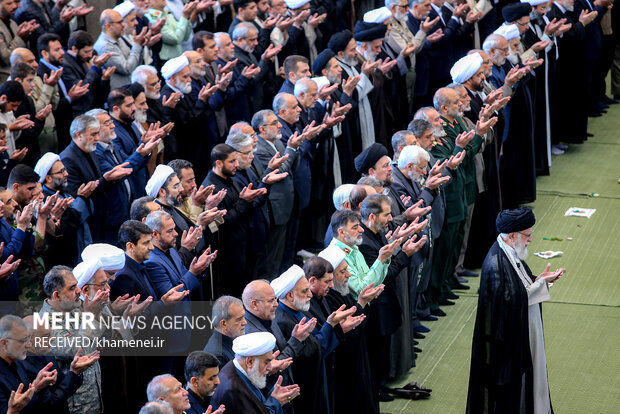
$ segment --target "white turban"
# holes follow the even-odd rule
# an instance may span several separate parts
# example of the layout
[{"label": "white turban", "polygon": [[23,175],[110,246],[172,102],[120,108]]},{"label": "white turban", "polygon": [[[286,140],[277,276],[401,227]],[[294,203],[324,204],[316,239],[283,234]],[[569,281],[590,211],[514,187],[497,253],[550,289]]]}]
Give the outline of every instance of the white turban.
[{"label": "white turban", "polygon": [[125,264],[125,253],[119,248],[110,244],[100,243],[88,245],[82,252],[81,255],[82,260],[86,261],[98,259],[101,262],[103,270],[108,271],[117,271],[123,268]]},{"label": "white turban", "polygon": [[301,278],[305,276],[303,269],[297,265],[292,265],[290,268],[277,278],[273,280],[270,284],[274,291],[277,298],[279,299],[284,296],[294,288],[296,284]]},{"label": "white turban", "polygon": [[311,78],[312,82],[313,80],[317,86],[317,90],[319,90],[323,87],[331,85],[330,84],[330,83],[326,76],[319,76],[321,77],[317,77]]},{"label": "white turban", "polygon": [[157,198],[159,190],[163,185],[166,181],[170,175],[174,174],[174,170],[170,167],[163,164],[159,164],[156,168],[147,183],[145,189],[147,194],[152,197]]},{"label": "white turban", "polygon": [[276,343],[276,339],[274,335],[268,332],[254,332],[237,337],[233,340],[232,349],[236,355],[243,356],[260,356],[274,350]]},{"label": "white turban", "polygon": [[521,0],[522,3],[528,3],[533,7],[535,7],[541,4],[543,4],[548,2],[551,0]]},{"label": "white turban", "polygon": [[503,37],[508,41],[509,41],[520,36],[520,34],[518,28],[516,24],[504,24],[494,31],[493,33],[499,35]]},{"label": "white turban", "polygon": [[90,281],[97,271],[103,268],[102,263],[97,259],[93,259],[95,260],[90,260],[81,262],[74,268],[72,272],[77,280],[78,287],[82,288],[85,285]]},{"label": "white turban", "polygon": [[478,53],[473,53],[463,57],[456,62],[451,69],[450,72],[453,82],[461,84],[465,82],[471,78],[480,68],[483,62],[482,56]]},{"label": "white turban", "polygon": [[301,7],[310,2],[310,0],[284,0],[288,8],[292,9],[296,9]]},{"label": "white turban", "polygon": [[161,73],[164,79],[168,80],[174,75],[181,71],[185,67],[189,66],[189,61],[187,57],[182,54],[181,56],[171,59],[166,62],[161,69]]},{"label": "white turban", "polygon": [[382,7],[380,8],[374,9],[367,12],[363,15],[363,22],[368,23],[383,23],[387,20],[392,17],[391,11],[386,7]]},{"label": "white turban", "polygon": [[34,170],[40,177],[39,182],[43,183],[50,170],[55,162],[60,161],[60,156],[52,152],[48,152],[42,156],[35,165]]},{"label": "white turban", "polygon": [[129,1],[123,1],[125,2],[119,4],[113,8],[113,10],[119,13],[123,18],[123,19],[128,15],[135,9],[135,5],[133,2]]},{"label": "white turban", "polygon": [[345,259],[346,255],[342,249],[334,245],[331,245],[326,248],[320,252],[318,256],[328,261],[332,266],[335,270],[341,263]]}]

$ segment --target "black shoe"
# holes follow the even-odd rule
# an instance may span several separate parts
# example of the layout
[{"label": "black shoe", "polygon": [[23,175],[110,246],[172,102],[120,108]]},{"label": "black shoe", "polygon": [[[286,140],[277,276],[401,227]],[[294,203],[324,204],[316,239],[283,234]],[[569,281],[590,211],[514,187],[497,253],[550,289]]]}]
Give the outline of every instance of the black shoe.
[{"label": "black shoe", "polygon": [[460,283],[456,284],[455,283],[452,287],[452,289],[459,290],[469,290],[470,288],[470,287],[464,284]]},{"label": "black shoe", "polygon": [[446,299],[439,302],[439,305],[444,306],[452,306],[456,303],[449,300]]},{"label": "black shoe", "polygon": [[430,314],[420,320],[429,321],[434,321],[438,320],[438,318],[433,316]]},{"label": "black shoe", "polygon": [[613,99],[605,95],[604,95],[601,100],[604,104],[611,105],[620,103],[617,99]]},{"label": "black shoe", "polygon": [[418,341],[414,339],[413,342],[414,345],[419,345],[419,341]]},{"label": "black shoe", "polygon": [[454,300],[459,299],[459,296],[455,294],[452,292],[448,292],[443,295],[447,298],[445,299],[450,299]]},{"label": "black shoe", "polygon": [[442,317],[446,316],[446,313],[444,312],[439,308],[435,309],[433,309],[430,311],[433,316]]},{"label": "black shoe", "polygon": [[461,272],[457,273],[458,276],[467,277],[477,277],[480,275],[472,271],[466,269]]},{"label": "black shoe", "polygon": [[601,117],[602,115],[602,113],[597,111],[591,111],[588,113],[588,117]]},{"label": "black shoe", "polygon": [[419,325],[414,327],[414,332],[416,332],[425,333],[430,332],[430,329],[422,325]]},{"label": "black shoe", "polygon": [[381,390],[379,390],[378,396],[378,400],[381,402],[389,402],[394,401],[394,397]]},{"label": "black shoe", "polygon": [[417,332],[414,332],[414,338],[417,339],[424,339],[425,337],[425,335],[421,333]]},{"label": "black shoe", "polygon": [[588,137],[594,137],[594,134],[587,132],[586,135]]},{"label": "black shoe", "polygon": [[414,352],[417,353],[421,353],[422,351],[422,349],[417,347],[414,347]]}]

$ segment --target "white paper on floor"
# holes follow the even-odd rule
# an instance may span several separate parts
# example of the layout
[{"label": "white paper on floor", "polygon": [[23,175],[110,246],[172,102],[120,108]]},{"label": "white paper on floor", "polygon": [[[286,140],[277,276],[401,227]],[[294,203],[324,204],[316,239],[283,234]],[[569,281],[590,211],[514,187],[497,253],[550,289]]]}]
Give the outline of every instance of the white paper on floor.
[{"label": "white paper on floor", "polygon": [[564,215],[567,216],[584,217],[589,219],[595,213],[596,209],[590,209],[575,207],[570,207],[565,213]]}]

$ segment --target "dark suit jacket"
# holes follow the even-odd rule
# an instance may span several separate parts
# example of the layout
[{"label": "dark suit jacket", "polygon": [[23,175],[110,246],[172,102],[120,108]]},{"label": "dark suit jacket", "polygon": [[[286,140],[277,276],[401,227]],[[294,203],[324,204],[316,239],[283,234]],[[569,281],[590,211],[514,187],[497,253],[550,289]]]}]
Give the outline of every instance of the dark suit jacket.
[{"label": "dark suit jacket", "polygon": [[[203,414],[207,411],[210,404],[211,399],[210,395],[205,398],[207,399],[203,399],[192,391],[190,388],[186,388],[188,392],[188,397],[190,401],[191,407],[184,412],[187,414]],[[218,407],[212,407],[215,409]]]},{"label": "dark suit jacket", "polygon": [[[257,57],[252,53],[248,53],[234,45],[234,57],[239,60],[234,70],[240,74],[244,68],[253,64],[261,69],[260,73],[248,82],[248,86],[246,91],[247,109],[248,107],[250,117],[263,107],[263,88],[265,80],[267,79],[271,64],[261,59],[259,62]],[[248,122],[251,120],[249,118],[244,120]]]},{"label": "dark suit jacket", "polygon": [[110,296],[113,301],[118,297],[128,293],[131,296],[140,295],[141,300],[151,296],[155,300],[158,296],[151,282],[145,265],[136,262],[127,255],[125,257],[125,266],[115,274],[115,279],[111,285]]},{"label": "dark suit jacket", "polygon": [[275,149],[267,142],[263,138],[259,136],[254,161],[259,163],[265,169],[277,150],[281,156],[288,154],[289,158],[279,169],[280,174],[286,172],[290,174],[283,180],[272,185],[269,194],[270,206],[274,221],[274,225],[282,225],[287,223],[292,212],[294,201],[294,188],[293,175],[300,163],[298,155],[299,151],[285,146],[280,140],[274,141]]},{"label": "dark suit jacket", "polygon": [[107,207],[107,202],[104,195],[110,186],[121,185],[119,181],[108,183],[103,177],[98,159],[94,153],[86,153],[79,148],[73,141],[59,155],[69,174],[68,179],[68,187],[70,191],[76,193],[80,185],[92,181],[97,180],[100,182],[90,198],[92,202],[92,210],[88,221],[94,242],[101,240]]},{"label": "dark suit jacket", "polygon": [[232,348],[232,338],[226,336],[215,330],[214,330],[209,340],[204,349],[204,351],[216,356],[219,361],[219,368],[221,369],[230,361],[234,358],[235,354]]},{"label": "dark suit jacket", "polygon": [[[109,187],[105,193],[106,203],[106,226],[119,226],[124,222],[129,219],[129,208],[132,200],[137,198],[133,187],[129,177],[136,175],[142,174],[148,160],[147,158],[134,151],[129,157],[121,150],[115,147],[114,152],[120,163],[129,162],[128,167],[133,169],[132,174],[117,181],[115,185]],[[111,152],[105,149],[98,143],[95,151],[102,173],[108,172],[118,165]],[[129,183],[132,193],[128,194],[125,184],[125,182]]]},{"label": "dark suit jacket", "polygon": [[[24,390],[26,390],[31,380],[21,362],[13,363],[11,368],[7,362],[4,359],[0,358],[0,412],[5,413],[8,411],[8,402],[12,391],[16,391],[20,383],[24,383]],[[20,411],[21,414],[40,413],[41,405],[41,401],[38,393],[35,393],[32,399],[25,408]],[[15,374],[11,369],[13,369],[17,373],[17,377]]]},{"label": "dark suit jacket", "polygon": [[63,373],[54,357],[44,356],[28,356],[25,360],[20,362],[30,379],[34,380],[40,370],[44,368],[50,362],[54,363],[51,370],[57,370],[57,380],[52,386],[48,387],[46,392],[41,398],[41,409],[47,413],[60,414],[70,413],[67,404],[67,399],[82,385],[82,376],[75,374],[69,370]]},{"label": "dark suit jacket", "polygon": [[[72,103],[68,101],[67,97],[63,92],[59,85],[58,87],[59,91],[59,104],[53,112],[56,126],[56,130],[58,138],[58,148],[64,148],[71,142],[70,131],[70,126],[73,116]],[[39,63],[37,74],[42,80],[45,75],[50,76],[52,70],[42,63]],[[65,85],[67,93],[71,87]],[[58,81],[60,83],[62,79]]]},{"label": "dark suit jacket", "polygon": [[62,61],[63,71],[62,78],[67,89],[70,89],[73,85],[77,85],[81,80],[83,85],[89,84],[90,92],[78,99],[72,102],[73,115],[74,117],[84,113],[96,106],[102,105],[110,91],[110,82],[102,79],[102,70],[93,65],[89,69],[85,62],[78,62],[77,58],[66,52]]},{"label": "dark suit jacket", "polygon": [[[171,261],[166,254],[158,248],[156,246],[150,254],[150,258],[145,263],[149,278],[156,293],[158,299],[174,287],[182,283],[186,286],[184,290],[192,291],[200,286],[200,280],[188,270],[183,264],[178,252],[173,248],[168,251],[172,259]],[[190,301],[189,296],[183,300]]]},{"label": "dark suit jacket", "polygon": [[[430,64],[430,72],[431,78],[442,80],[450,77],[450,70],[452,66],[453,56],[453,42],[460,23],[455,19],[444,19],[446,24],[440,19],[436,25],[429,31],[429,35],[440,29],[443,31],[443,37],[439,40],[431,45],[429,50]],[[433,21],[438,15],[434,8],[431,7],[428,18]]]},{"label": "dark suit jacket", "polygon": [[[116,149],[123,153],[127,156],[132,155],[140,144],[141,134],[137,126],[133,122],[129,127],[135,136],[135,137],[127,130],[128,126],[125,124],[113,118],[111,118],[114,123],[116,136],[112,141]],[[147,182],[149,178],[149,172],[145,165],[149,162],[147,158],[143,167],[136,171],[134,170],[128,178],[132,187],[131,186],[132,194],[134,199],[139,198],[146,195],[145,188]],[[153,121],[154,123],[162,119],[161,115],[158,119]]]},{"label": "dark suit jacket", "polygon": [[[60,11],[52,1],[43,0],[41,7],[32,0],[24,0],[15,13],[15,17],[18,24],[32,20],[35,20],[40,25],[27,39],[30,49],[36,57],[38,56],[37,45],[38,38],[44,34],[49,33],[55,33],[61,37],[61,42],[64,46],[69,36],[69,26],[60,20]],[[49,18],[46,18],[46,13]]]},{"label": "dark suit jacket", "polygon": [[27,95],[27,99],[22,102],[16,111],[14,111],[14,116],[17,118],[23,115],[29,115],[29,119],[34,122],[34,127],[21,131],[18,138],[15,143],[16,147],[20,149],[27,147],[28,151],[25,158],[20,162],[34,167],[41,156],[38,138],[44,126],[44,121],[41,121],[36,118],[36,113],[37,113],[33,99]]},{"label": "dark suit jacket", "polygon": [[[392,335],[402,323],[402,312],[397,295],[394,289],[394,283],[396,278],[404,268],[408,267],[410,263],[410,258],[401,251],[392,256],[390,265],[386,276],[383,282],[385,286],[384,292],[375,300],[370,308],[368,324],[368,329],[382,336]],[[361,225],[364,230],[362,244],[358,247],[369,267],[378,259],[379,251],[387,242],[383,235],[375,234],[362,223]]]}]

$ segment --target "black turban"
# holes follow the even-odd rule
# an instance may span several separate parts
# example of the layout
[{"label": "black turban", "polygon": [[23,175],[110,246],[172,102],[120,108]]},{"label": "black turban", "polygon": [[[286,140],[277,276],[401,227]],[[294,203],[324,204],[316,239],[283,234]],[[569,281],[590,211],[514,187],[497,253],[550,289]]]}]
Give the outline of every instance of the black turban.
[{"label": "black turban", "polygon": [[341,51],[345,50],[353,36],[352,32],[349,30],[344,30],[331,36],[327,46],[336,54]]},{"label": "black turban", "polygon": [[369,169],[374,167],[377,162],[384,156],[389,155],[387,150],[382,144],[374,143],[366,149],[355,158],[354,162],[356,170],[361,174],[367,174]]},{"label": "black turban", "polygon": [[146,92],[145,91],[142,85],[138,83],[133,83],[129,85],[128,84],[127,88],[131,93],[134,99],[142,92]]},{"label": "black turban", "polygon": [[512,3],[505,6],[502,10],[502,15],[505,21],[509,23],[509,22],[513,22],[521,18],[529,15],[532,9],[531,5],[528,3]]},{"label": "black turban", "polygon": [[315,76],[322,76],[321,71],[326,67],[328,63],[335,55],[331,49],[327,48],[317,55],[312,66],[312,71]]},{"label": "black turban", "polygon": [[504,210],[499,213],[496,220],[496,225],[498,233],[509,233],[522,231],[532,227],[535,223],[535,216],[530,207],[522,207],[512,210]]},{"label": "black turban", "polygon": [[354,37],[356,41],[363,42],[370,42],[379,39],[383,39],[387,31],[387,25],[383,23],[367,23],[360,21],[358,21],[355,26],[354,31]]}]

